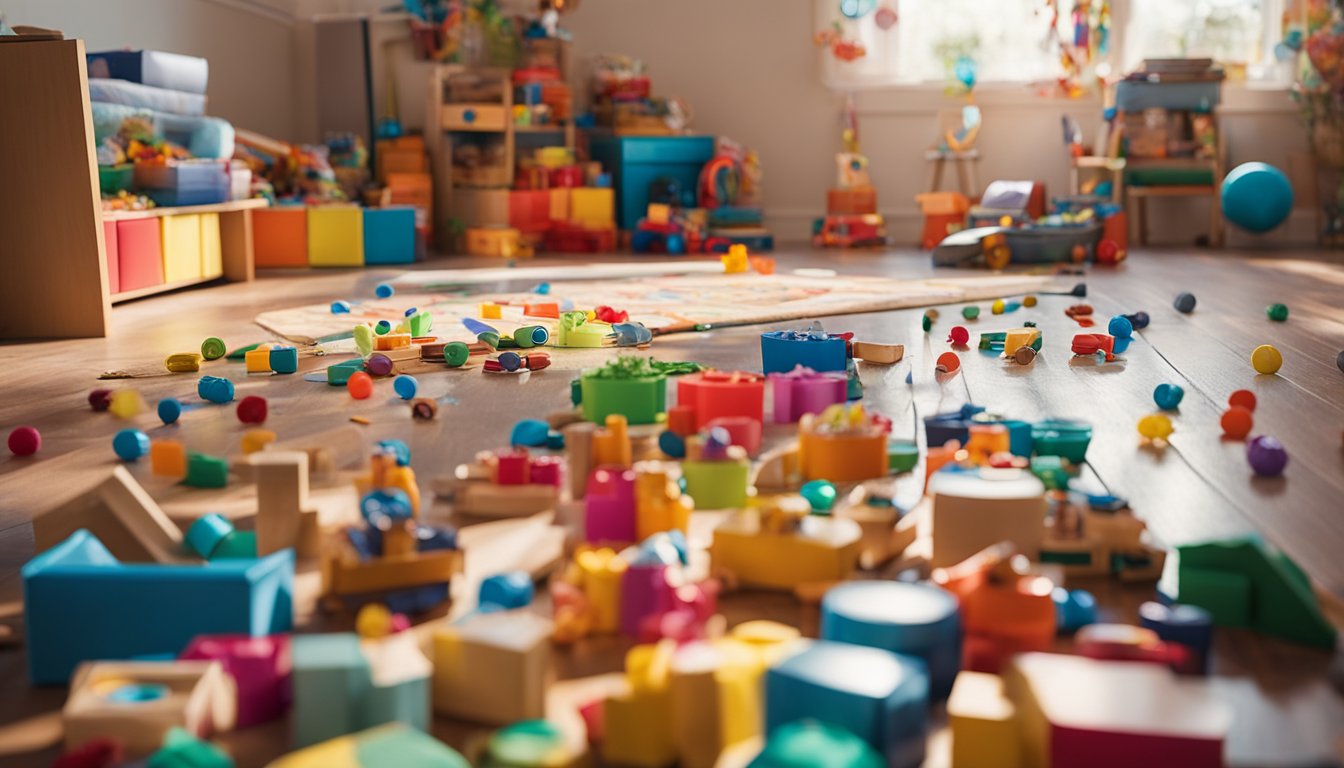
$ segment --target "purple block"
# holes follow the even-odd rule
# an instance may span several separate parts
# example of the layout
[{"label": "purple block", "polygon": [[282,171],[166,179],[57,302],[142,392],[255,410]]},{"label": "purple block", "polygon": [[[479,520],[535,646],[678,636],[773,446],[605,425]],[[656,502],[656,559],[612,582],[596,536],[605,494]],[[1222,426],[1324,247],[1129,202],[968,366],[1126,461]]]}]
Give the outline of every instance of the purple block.
[{"label": "purple block", "polygon": [[788,373],[771,373],[767,377],[771,384],[773,403],[773,418],[776,423],[796,423],[804,414],[819,414],[827,407],[834,404],[844,404],[847,400],[847,383],[844,374],[820,373],[801,366]]},{"label": "purple block", "polygon": [[223,670],[236,680],[238,706],[236,728],[243,728],[263,723],[281,717],[290,705],[292,694],[291,674],[292,670],[289,635],[254,637],[243,635],[205,635],[194,638],[180,656],[182,660],[220,660]]},{"label": "purple block", "polygon": [[594,470],[589,479],[585,501],[585,540],[589,542],[634,542],[636,538],[635,491],[635,472],[617,467],[601,467]]},{"label": "purple block", "polygon": [[664,614],[673,607],[674,590],[668,582],[666,574],[667,566],[663,564],[631,565],[623,575],[621,584],[620,615],[621,631],[628,636],[638,638],[641,626],[647,616]]}]

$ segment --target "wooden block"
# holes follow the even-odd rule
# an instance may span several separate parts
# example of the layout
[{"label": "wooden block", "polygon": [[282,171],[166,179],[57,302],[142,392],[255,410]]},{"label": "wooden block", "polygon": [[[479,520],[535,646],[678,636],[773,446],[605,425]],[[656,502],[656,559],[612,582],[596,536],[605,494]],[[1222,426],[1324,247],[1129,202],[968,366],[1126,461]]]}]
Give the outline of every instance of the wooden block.
[{"label": "wooden block", "polygon": [[958,768],[1019,768],[1023,765],[1021,740],[1015,705],[1004,695],[1003,680],[999,676],[966,670],[959,673],[947,703],[947,711],[952,741],[952,765]]},{"label": "wooden block", "polygon": [[134,562],[185,563],[193,560],[183,548],[182,533],[124,467],[117,466],[107,479],[95,488],[35,518],[33,524],[36,551],[42,552],[62,542],[78,529],[88,529],[119,561]]},{"label": "wooden block", "polygon": [[292,744],[296,749],[359,730],[363,719],[361,707],[373,685],[369,661],[362,652],[358,637],[352,633],[294,635],[292,641],[293,677],[293,699],[291,719]]},{"label": "wooden block", "polygon": [[463,569],[461,552],[445,550],[420,553],[401,558],[378,558],[361,562],[355,553],[347,548],[341,548],[338,552],[326,554],[323,570],[325,593],[338,596],[354,595],[395,590],[448,582]]},{"label": "wooden block", "polygon": [[354,205],[327,205],[310,207],[307,212],[308,265],[316,267],[358,267],[364,265],[363,239],[363,217],[361,208]]},{"label": "wooden block", "polygon": [[713,768],[725,749],[761,735],[764,703],[761,696],[761,678],[764,668],[753,650],[742,642],[723,640],[715,643],[692,643],[679,648],[670,665],[671,727],[679,765],[689,768]]},{"label": "wooden block", "polygon": [[588,478],[595,466],[593,454],[593,440],[598,427],[592,422],[580,421],[563,426],[567,464],[567,473],[570,497],[576,500],[585,497]]},{"label": "wooden block", "polygon": [[385,351],[406,348],[411,346],[412,336],[408,333],[389,333],[381,335],[374,336],[374,350]]},{"label": "wooden block", "polygon": [[759,514],[753,510],[729,514],[715,530],[709,551],[713,568],[728,571],[741,583],[764,588],[790,589],[807,582],[832,582],[846,579],[856,567],[862,533],[858,525],[849,519],[809,516],[803,517],[796,532],[773,533],[763,530]]},{"label": "wooden block", "polygon": [[434,711],[439,714],[480,723],[503,725],[520,721],[545,717],[545,694],[550,675],[550,637],[555,628],[552,622],[525,609],[511,611],[477,614],[461,622],[442,622],[433,629],[432,638]]},{"label": "wooden block", "polygon": [[672,704],[669,675],[669,664],[673,645],[636,645],[626,655],[626,676],[630,687],[628,692],[607,697],[604,706],[604,736],[601,756],[610,764],[648,768],[661,768],[675,762],[677,755],[671,726]]},{"label": "wooden block", "polygon": [[199,215],[200,223],[201,271],[204,278],[211,278],[223,276],[224,272],[221,238],[220,218],[218,213],[204,213]]},{"label": "wooden block", "polygon": [[128,758],[142,757],[159,750],[169,730],[178,727],[206,736],[232,729],[237,703],[232,682],[227,679],[218,661],[154,661],[150,662],[87,662],[79,666],[72,677],[69,697],[61,713],[65,748],[74,748],[96,738],[113,738],[120,742]]},{"label": "wooden block", "polygon": [[162,240],[164,282],[169,283],[198,279],[202,276],[202,260],[200,216],[193,215],[160,216]]},{"label": "wooden block", "polygon": [[258,555],[264,555],[286,548],[293,548],[299,558],[317,557],[320,553],[320,537],[316,508],[310,504],[308,497],[309,486],[308,455],[297,451],[263,451],[249,455],[248,462],[252,467],[257,488],[257,505],[256,528]]},{"label": "wooden block", "polygon": [[308,229],[306,208],[299,206],[284,206],[256,210],[252,212],[252,226],[256,267],[308,267]]},{"label": "wooden block", "polygon": [[398,721],[424,731],[429,730],[431,691],[430,684],[433,667],[420,648],[417,634],[410,632],[398,632],[379,639],[362,641],[361,650],[369,661],[372,686],[365,701],[360,703],[360,727],[364,728]]},{"label": "wooden block", "polygon": [[509,222],[509,189],[478,189],[464,188],[454,189],[450,201],[450,216],[459,221],[466,227],[507,227]]},{"label": "wooden block", "polygon": [[904,346],[897,344],[882,344],[870,342],[861,342],[855,341],[852,345],[854,357],[868,363],[883,364],[893,364],[903,359]]},{"label": "wooden block", "polygon": [[1035,560],[1040,549],[1046,509],[1044,484],[1027,470],[987,470],[971,473],[936,472],[929,482],[929,494],[934,497],[931,517],[932,549],[931,563],[935,568],[954,565],[1001,541],[1011,541],[1021,553]]},{"label": "wooden block", "polygon": [[559,499],[559,488],[551,485],[530,484],[505,486],[495,484],[486,479],[453,481],[453,513],[495,518],[510,517],[524,517],[555,509]]}]

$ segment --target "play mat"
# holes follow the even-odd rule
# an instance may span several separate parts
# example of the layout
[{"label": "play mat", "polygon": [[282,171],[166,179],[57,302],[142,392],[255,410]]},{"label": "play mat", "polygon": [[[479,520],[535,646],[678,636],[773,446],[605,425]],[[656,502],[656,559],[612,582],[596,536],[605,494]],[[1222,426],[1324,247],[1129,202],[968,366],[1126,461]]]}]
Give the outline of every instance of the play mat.
[{"label": "play mat", "polygon": [[[460,320],[480,317],[480,304],[490,302],[505,305],[502,319],[487,321],[504,332],[523,323],[523,304],[554,303],[562,309],[591,309],[602,304],[629,312],[631,320],[643,323],[656,334],[703,330],[714,327],[781,322],[831,316],[981,300],[1049,290],[1056,284],[1049,276],[1001,275],[914,280],[837,275],[827,270],[798,270],[791,274],[762,275],[754,273],[728,274],[698,270],[686,275],[658,273],[656,265],[643,263],[635,274],[617,272],[612,265],[603,267],[602,280],[587,276],[582,268],[565,271],[567,275],[585,279],[556,279],[554,269],[478,270],[497,274],[491,281],[470,273],[479,271],[411,273],[394,282],[398,293],[387,299],[350,300],[350,313],[333,314],[330,303],[264,312],[255,319],[265,329],[296,343],[309,344],[348,335],[353,325],[385,319],[398,321],[409,306],[434,314],[434,334],[445,339],[473,339]],[[516,285],[549,274],[546,294],[533,290],[490,290],[486,284],[507,279]],[[432,292],[414,292],[421,287]]]}]

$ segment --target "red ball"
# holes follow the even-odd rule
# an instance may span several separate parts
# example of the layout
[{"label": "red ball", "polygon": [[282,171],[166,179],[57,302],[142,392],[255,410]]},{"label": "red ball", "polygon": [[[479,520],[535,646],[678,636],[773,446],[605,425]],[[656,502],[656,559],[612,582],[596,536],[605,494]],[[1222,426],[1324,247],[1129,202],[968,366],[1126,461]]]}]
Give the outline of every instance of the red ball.
[{"label": "red ball", "polygon": [[242,423],[249,424],[261,424],[265,422],[268,414],[268,405],[266,400],[259,396],[251,395],[243,398],[237,406],[237,416]]},{"label": "red ball", "polygon": [[1243,406],[1233,405],[1221,417],[1220,422],[1224,435],[1229,438],[1237,440],[1242,440],[1248,435],[1253,427],[1254,421],[1251,411]]},{"label": "red ball", "polygon": [[350,395],[355,399],[367,399],[372,396],[373,390],[373,385],[372,378],[366,373],[362,371],[357,371],[351,375],[347,381],[347,388]]},{"label": "red ball", "polygon": [[17,456],[28,456],[37,452],[41,446],[41,436],[37,429],[31,426],[20,426],[11,431],[8,437],[8,449]]},{"label": "red ball", "polygon": [[1241,407],[1251,412],[1255,410],[1257,404],[1257,400],[1255,396],[1250,390],[1235,390],[1229,397],[1228,402],[1229,406],[1237,407]]},{"label": "red ball", "polygon": [[966,345],[970,337],[969,332],[965,327],[959,326],[954,326],[951,330],[948,341],[955,345]]},{"label": "red ball", "polygon": [[109,389],[94,389],[88,396],[88,401],[92,409],[96,412],[105,412],[110,408],[112,391]]}]

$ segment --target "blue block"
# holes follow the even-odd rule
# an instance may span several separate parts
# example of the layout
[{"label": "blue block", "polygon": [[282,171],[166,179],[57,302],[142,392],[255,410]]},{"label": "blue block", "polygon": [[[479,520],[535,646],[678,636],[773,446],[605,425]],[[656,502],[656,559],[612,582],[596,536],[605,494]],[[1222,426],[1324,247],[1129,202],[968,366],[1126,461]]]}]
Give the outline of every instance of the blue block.
[{"label": "blue block", "polygon": [[890,768],[916,767],[924,761],[928,718],[928,677],[922,660],[874,648],[822,640],[809,643],[805,649],[780,661],[766,675],[766,737],[788,723],[810,719],[845,727],[885,757]]},{"label": "blue block", "polygon": [[287,549],[259,559],[219,561],[197,565],[124,564],[117,561],[92,533],[81,529],[53,548],[36,556],[22,568],[30,679],[35,684],[65,684],[76,665],[85,660],[116,660],[155,654],[178,654],[198,634],[245,634],[257,637],[290,631],[293,624],[294,551]]},{"label": "blue block", "polygon": [[1153,630],[1164,641],[1180,643],[1190,648],[1199,660],[1198,666],[1207,674],[1209,666],[1213,627],[1213,618],[1210,612],[1197,606],[1180,604],[1165,605],[1159,602],[1146,602],[1139,607],[1140,625]]},{"label": "blue block", "polygon": [[366,208],[363,213],[363,228],[365,264],[408,264],[416,262],[416,231],[415,208],[407,206],[402,207]]},{"label": "blue block", "polygon": [[291,640],[292,668],[292,744],[296,749],[360,730],[364,725],[363,706],[373,687],[369,662],[361,650],[358,636],[352,633],[329,634],[295,634]]},{"label": "blue block", "polygon": [[835,337],[821,339],[808,337],[806,332],[784,331],[770,331],[761,334],[762,365],[764,373],[787,373],[800,365],[819,372],[846,372],[846,345],[844,339]]},{"label": "blue block", "polygon": [[484,611],[488,605],[495,609],[513,609],[525,607],[533,601],[534,587],[530,574],[524,571],[511,571],[490,576],[483,580],[480,587],[478,603]]},{"label": "blue block", "polygon": [[961,664],[961,631],[957,599],[950,593],[934,585],[888,581],[857,581],[835,587],[825,594],[821,607],[821,639],[872,647],[920,658],[925,664],[929,675],[930,697],[935,700],[947,699]]},{"label": "blue block", "polygon": [[714,138],[710,136],[625,137],[619,136],[593,136],[590,145],[590,157],[602,164],[604,170],[612,175],[616,206],[617,225],[619,229],[635,231],[641,218],[645,217],[650,200],[649,189],[651,184],[661,179],[674,180],[682,192],[682,205],[692,207],[701,169],[714,155]]},{"label": "blue block", "polygon": [[292,374],[297,371],[298,363],[297,348],[290,346],[273,347],[269,354],[269,364],[273,372],[280,374]]},{"label": "blue block", "polygon": [[228,519],[217,513],[210,513],[194,521],[187,531],[185,537],[185,543],[192,551],[204,559],[209,560],[226,538],[235,532],[234,526]]}]

